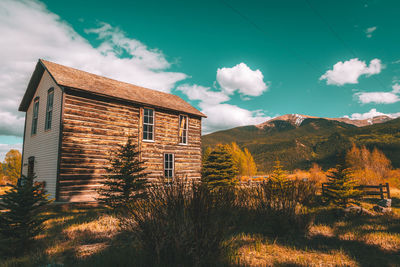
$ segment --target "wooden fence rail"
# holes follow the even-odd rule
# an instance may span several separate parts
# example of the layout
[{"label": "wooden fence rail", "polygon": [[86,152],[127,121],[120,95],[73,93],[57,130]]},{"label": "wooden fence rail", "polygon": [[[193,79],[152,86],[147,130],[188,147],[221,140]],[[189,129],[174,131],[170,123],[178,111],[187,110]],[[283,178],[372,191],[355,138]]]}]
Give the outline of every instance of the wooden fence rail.
[{"label": "wooden fence rail", "polygon": [[[383,184],[375,185],[361,185],[354,188],[356,188],[362,190],[364,195],[367,196],[380,196],[381,199],[384,199],[384,194],[386,194],[388,199],[390,198],[390,191],[389,184],[387,183]],[[322,183],[322,195],[325,195],[328,190],[329,186],[329,183]]]}]

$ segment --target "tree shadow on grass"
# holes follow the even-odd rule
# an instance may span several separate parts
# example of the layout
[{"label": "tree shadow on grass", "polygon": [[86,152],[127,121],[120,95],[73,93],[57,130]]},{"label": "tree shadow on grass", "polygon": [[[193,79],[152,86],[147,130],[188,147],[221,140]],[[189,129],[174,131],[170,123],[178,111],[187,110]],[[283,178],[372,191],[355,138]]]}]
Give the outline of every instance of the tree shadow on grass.
[{"label": "tree shadow on grass", "polygon": [[[277,232],[271,233],[270,222],[263,223],[261,222],[257,223],[250,215],[241,214],[241,218],[247,218],[242,222],[243,227],[236,229],[232,236],[243,234],[255,235],[266,240],[273,240],[278,245],[306,252],[311,250],[328,254],[330,254],[334,251],[342,251],[361,266],[399,266],[400,262],[400,254],[398,249],[386,249],[374,244],[369,244],[361,240],[347,240],[339,236],[347,234],[346,233],[359,235],[365,237],[375,233],[379,235],[380,233],[395,235],[400,234],[400,218],[388,215],[368,216],[361,216],[357,215],[340,219],[335,211],[327,209],[323,209],[316,212],[316,223],[329,226],[333,229],[333,235],[329,236],[318,234],[307,237],[293,230],[291,233]],[[288,263],[279,264],[276,266],[302,266],[289,261]],[[239,242],[234,249],[238,249],[245,244]],[[250,241],[247,245],[251,245]]]}]

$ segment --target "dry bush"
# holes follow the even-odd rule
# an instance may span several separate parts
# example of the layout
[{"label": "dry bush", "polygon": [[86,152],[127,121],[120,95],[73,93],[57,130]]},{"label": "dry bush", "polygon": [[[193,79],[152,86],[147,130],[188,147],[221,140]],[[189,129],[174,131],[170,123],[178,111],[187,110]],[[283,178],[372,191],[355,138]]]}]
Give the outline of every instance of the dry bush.
[{"label": "dry bush", "polygon": [[391,187],[396,187],[394,188],[400,189],[400,169],[394,169],[396,170],[391,170],[387,175],[385,182],[388,182]]},{"label": "dry bush", "polygon": [[252,220],[247,220],[246,224],[252,224],[263,227],[265,231],[274,233],[276,235],[303,234],[307,232],[312,222],[311,218],[307,213],[305,208],[313,203],[315,199],[317,188],[315,183],[301,180],[294,180],[276,181],[270,180],[251,188],[244,188],[239,191],[239,202],[249,215]]},{"label": "dry bush", "polygon": [[222,244],[227,230],[230,225],[230,217],[235,198],[234,192],[228,188],[222,188],[210,191],[207,186],[199,183],[186,183],[178,178],[173,183],[169,184],[160,183],[148,188],[148,200],[133,202],[128,209],[128,218],[123,221],[124,228],[136,236],[147,255],[149,265],[162,266],[208,266],[216,264],[222,253],[223,249]]}]

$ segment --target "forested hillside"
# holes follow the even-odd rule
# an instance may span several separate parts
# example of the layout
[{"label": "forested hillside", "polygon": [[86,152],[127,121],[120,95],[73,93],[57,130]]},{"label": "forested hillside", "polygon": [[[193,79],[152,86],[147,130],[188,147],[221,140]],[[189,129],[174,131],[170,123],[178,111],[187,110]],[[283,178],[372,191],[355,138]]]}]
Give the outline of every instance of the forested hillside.
[{"label": "forested hillside", "polygon": [[357,127],[353,125],[338,121],[319,118],[306,118],[298,125],[294,124],[289,121],[281,120],[275,120],[262,127],[258,126],[251,126],[239,127],[206,135],[202,137],[203,148],[220,143],[224,143],[237,142],[241,148],[247,148],[253,156],[260,171],[269,171],[272,167],[275,160],[278,159],[289,169],[300,169],[309,168],[314,161],[324,168],[329,168],[335,166],[339,154],[350,148],[353,142],[357,145],[364,145],[370,148],[376,147],[383,151],[387,157],[391,160],[394,167],[400,168],[400,118],[377,124],[361,127]]}]

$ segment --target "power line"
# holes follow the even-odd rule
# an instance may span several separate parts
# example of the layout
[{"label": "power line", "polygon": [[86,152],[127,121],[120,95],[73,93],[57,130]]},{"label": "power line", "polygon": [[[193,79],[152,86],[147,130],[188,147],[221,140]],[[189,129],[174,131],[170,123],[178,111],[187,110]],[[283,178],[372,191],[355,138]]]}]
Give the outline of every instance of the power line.
[{"label": "power line", "polygon": [[[334,29],[330,24],[318,11],[311,3],[309,0],[304,0],[308,5],[310,8],[316,15],[327,27],[331,33],[335,36],[337,40],[339,40],[346,49],[351,53],[353,57],[358,58],[357,54],[356,53],[344,40]],[[372,76],[385,91],[386,89],[384,85],[378,77],[374,76]]]},{"label": "power line", "polygon": [[[268,32],[266,31],[248,17],[237,9],[224,0],[220,0],[224,5],[230,9],[244,20],[251,25],[260,32],[268,37],[269,37]],[[276,40],[270,39],[273,43],[274,42],[280,46],[285,48],[285,49],[299,60],[301,61],[317,72],[320,73],[320,69],[318,68],[310,62],[303,58],[294,51],[287,46],[281,43],[278,43]]]}]

